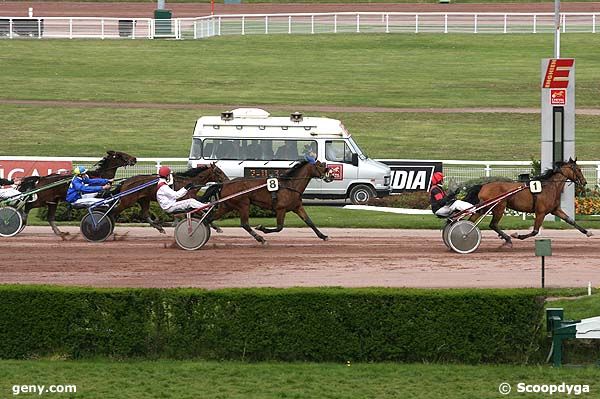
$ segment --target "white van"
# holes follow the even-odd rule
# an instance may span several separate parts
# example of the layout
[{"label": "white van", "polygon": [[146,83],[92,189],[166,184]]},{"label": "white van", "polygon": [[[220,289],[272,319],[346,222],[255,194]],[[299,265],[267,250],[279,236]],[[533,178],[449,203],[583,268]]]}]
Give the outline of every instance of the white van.
[{"label": "white van", "polygon": [[391,170],[387,165],[371,159],[365,155],[339,120],[316,117],[304,117],[299,113],[294,113],[289,117],[271,117],[269,113],[261,109],[251,108],[240,108],[229,112],[225,112],[218,116],[205,116],[198,119],[195,126],[188,166],[193,167],[217,161],[217,165],[231,178],[240,177],[261,177],[276,176],[307,155],[311,155],[322,161],[332,170],[333,182],[327,183],[317,179],[312,180],[304,193],[304,198],[350,199],[353,204],[365,204],[371,197],[389,195]]}]

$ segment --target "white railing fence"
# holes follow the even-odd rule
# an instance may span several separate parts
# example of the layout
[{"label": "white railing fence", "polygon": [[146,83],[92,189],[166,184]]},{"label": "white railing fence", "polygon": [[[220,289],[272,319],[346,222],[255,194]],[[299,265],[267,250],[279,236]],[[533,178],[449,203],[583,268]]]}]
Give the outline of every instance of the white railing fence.
[{"label": "white railing fence", "polygon": [[[516,180],[520,174],[531,173],[531,162],[527,161],[476,161],[454,160],[419,160],[397,159],[382,159],[379,161],[410,162],[442,162],[445,176],[450,181],[457,184],[461,184],[469,180],[483,177],[496,176],[504,177]],[[156,174],[160,165],[167,165],[176,171],[184,171],[188,169],[188,158],[138,158],[136,165],[118,169],[115,178],[123,178],[141,174]],[[83,165],[92,170],[99,158],[85,157],[47,157],[1,156],[0,163],[5,160],[40,161],[69,161],[76,165]],[[588,188],[600,188],[600,161],[577,161],[588,183]]]},{"label": "white railing fence", "polygon": [[[338,13],[249,14],[241,15],[220,15],[192,18],[157,19],[139,18],[67,17],[0,17],[0,38],[49,38],[144,39],[162,38],[197,39],[226,35],[273,34],[370,33],[492,33],[497,34],[520,33],[554,33],[554,13],[412,13],[390,12],[345,12]],[[561,28],[563,33],[596,33],[600,13],[561,13]]]}]

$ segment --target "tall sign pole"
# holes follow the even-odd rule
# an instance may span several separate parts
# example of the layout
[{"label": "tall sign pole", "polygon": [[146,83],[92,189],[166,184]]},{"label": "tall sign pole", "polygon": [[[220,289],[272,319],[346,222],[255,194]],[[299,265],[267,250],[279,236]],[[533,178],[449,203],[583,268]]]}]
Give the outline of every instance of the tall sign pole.
[{"label": "tall sign pole", "polygon": [[[560,5],[559,0],[555,0],[555,21],[556,25],[555,36],[554,58],[543,59],[541,65],[541,129],[541,163],[542,171],[552,168],[555,162],[566,161],[570,158],[575,158],[575,59],[560,58]],[[561,197],[561,207],[571,218],[575,218],[574,195],[574,185],[567,183]]]}]

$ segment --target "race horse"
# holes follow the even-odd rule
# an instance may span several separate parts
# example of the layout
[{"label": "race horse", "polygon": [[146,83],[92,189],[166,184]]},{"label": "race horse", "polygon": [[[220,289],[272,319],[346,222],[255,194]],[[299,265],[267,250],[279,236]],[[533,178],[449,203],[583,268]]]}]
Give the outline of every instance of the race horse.
[{"label": "race horse", "polygon": [[[522,240],[537,235],[546,215],[553,214],[576,228],[588,237],[593,234],[580,226],[560,208],[560,198],[566,181],[571,181],[575,184],[585,186],[587,182],[575,160],[569,159],[568,162],[556,162],[554,168],[533,179],[541,181],[542,191],[535,195],[529,190],[523,190],[501,201],[492,211],[492,219],[489,226],[497,233],[499,237],[505,240],[504,246],[512,247],[512,238],[499,228],[499,223],[506,208],[521,212],[534,213],[535,217],[533,229],[529,234],[512,233],[512,237]],[[464,200],[476,204],[484,202],[521,187],[523,183],[497,181],[471,187],[468,191]],[[470,218],[474,220],[490,208],[485,206]]]},{"label": "race horse", "polygon": [[[18,191],[25,192],[34,189],[43,189],[37,193],[37,198],[33,201],[27,203],[24,211],[26,216],[31,209],[40,208],[46,206],[48,210],[48,221],[54,233],[64,239],[68,232],[61,232],[55,224],[55,216],[58,203],[65,200],[66,195],[69,184],[69,178],[73,176],[69,174],[52,174],[45,176],[33,176],[25,177],[20,183],[18,187]],[[136,158],[126,153],[117,151],[107,151],[107,155],[95,164],[95,169],[88,172],[89,176],[97,178],[113,179],[118,168],[126,166],[132,166],[137,162]],[[67,181],[63,184],[44,190],[43,187],[63,179]]]},{"label": "race horse", "polygon": [[276,214],[277,228],[270,228],[260,225],[254,228],[266,234],[278,232],[283,229],[286,212],[293,211],[323,240],[329,239],[314,224],[302,206],[302,194],[312,178],[320,178],[327,182],[331,182],[333,178],[325,164],[319,161],[302,160],[278,177],[279,190],[275,192],[269,192],[266,186],[240,195],[235,194],[267,184],[267,178],[252,179],[240,178],[209,187],[201,201],[211,198],[216,194],[221,198],[232,195],[233,197],[221,203],[214,214],[207,217],[209,221],[217,220],[230,211],[237,211],[240,216],[240,226],[263,245],[266,241],[249,226],[249,212],[251,203],[263,209],[272,209]]},{"label": "race horse", "polygon": [[[182,172],[173,173],[173,187],[176,191],[189,184],[195,185],[182,199],[195,197],[199,188],[209,182],[224,182],[230,180],[227,176],[218,166],[213,163],[205,166],[201,166]],[[110,214],[114,219],[124,210],[136,204],[140,205],[143,219],[160,232],[164,234],[165,232],[159,221],[154,221],[150,216],[150,205],[151,201],[156,201],[157,185],[152,185],[148,187],[121,198],[119,203]],[[157,179],[157,175],[140,175],[134,176],[123,181],[118,188],[118,192],[120,192],[137,187],[154,179]],[[217,226],[212,226],[215,230],[220,231]]]}]

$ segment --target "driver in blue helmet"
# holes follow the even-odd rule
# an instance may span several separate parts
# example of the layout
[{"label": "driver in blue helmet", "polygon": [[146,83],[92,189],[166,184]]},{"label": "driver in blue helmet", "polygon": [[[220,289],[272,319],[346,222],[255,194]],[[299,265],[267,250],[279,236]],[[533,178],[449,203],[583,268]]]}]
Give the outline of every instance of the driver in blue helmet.
[{"label": "driver in blue helmet", "polygon": [[89,171],[83,166],[79,166],[73,169],[74,176],[67,191],[66,197],[66,201],[72,204],[88,206],[103,199],[95,197],[100,191],[109,189],[112,179],[96,178],[90,178],[87,173]]}]

